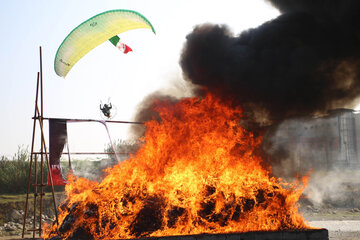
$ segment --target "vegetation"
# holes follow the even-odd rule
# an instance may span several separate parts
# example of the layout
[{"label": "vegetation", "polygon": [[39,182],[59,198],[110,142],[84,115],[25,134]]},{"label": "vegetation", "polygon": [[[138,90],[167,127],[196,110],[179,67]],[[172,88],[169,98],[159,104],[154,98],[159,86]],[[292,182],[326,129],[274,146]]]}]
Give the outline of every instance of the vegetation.
[{"label": "vegetation", "polygon": [[[30,165],[30,153],[26,147],[19,146],[17,152],[10,158],[3,156],[0,157],[0,195],[9,194],[25,194],[27,191],[28,181],[28,177]],[[73,168],[79,172],[80,172],[80,168],[89,172],[96,172],[96,166],[92,166],[91,161],[76,161],[76,159],[73,163]],[[44,159],[43,176],[43,181],[46,185],[48,176],[47,165]],[[38,157],[37,162],[37,169],[36,174],[37,178],[37,182],[40,183],[41,176],[40,165],[40,160]],[[35,159],[33,159],[32,169],[31,174],[31,183],[35,183]],[[61,162],[62,168],[64,171],[64,177],[68,171],[69,166],[67,162]],[[61,186],[55,186],[55,191],[63,191],[65,187]],[[51,187],[45,187],[43,192],[51,192]],[[34,186],[30,185],[30,192],[34,192]]]},{"label": "vegetation", "polygon": [[[24,146],[19,146],[17,151],[12,158],[8,158],[4,156],[0,156],[0,194],[13,194],[26,193],[27,189],[27,183],[28,175],[30,164],[30,154],[27,148],[22,147]],[[35,176],[35,172],[33,168],[31,175],[31,180],[34,181]],[[47,170],[44,168],[43,176],[45,176],[44,179],[46,179],[47,174]],[[36,175],[39,180],[41,176],[41,172],[37,171]],[[30,189],[32,190],[33,185]]]},{"label": "vegetation", "polygon": [[[27,147],[19,146],[17,152],[12,157],[0,156],[0,194],[23,194],[27,192],[28,177],[30,165],[30,153]],[[86,160],[73,160],[71,161],[73,173],[78,177],[84,177],[93,180],[100,180],[103,176],[103,170],[106,168],[116,164],[116,160],[113,154],[109,154],[109,159],[104,159],[100,161],[94,161],[90,159]],[[119,140],[120,141],[115,142],[115,147],[117,152],[128,153],[134,153],[139,148],[139,144],[135,142]],[[63,176],[67,176],[69,169],[69,165],[67,160],[62,161],[61,160],[61,165]],[[44,160],[43,175],[43,182],[46,183],[48,174],[46,162]],[[40,161],[38,158],[37,165],[37,182],[39,183],[41,178],[40,165]],[[31,183],[34,183],[35,177],[34,164],[33,162],[31,176]],[[109,153],[114,152],[110,144],[104,151]],[[63,191],[65,187],[61,186],[55,186],[55,191]],[[121,154],[119,159],[123,160],[127,158],[129,154]],[[50,187],[45,187],[43,191],[48,192],[51,191]],[[32,184],[30,187],[30,192],[34,191]],[[67,159],[67,157],[63,158]]]}]

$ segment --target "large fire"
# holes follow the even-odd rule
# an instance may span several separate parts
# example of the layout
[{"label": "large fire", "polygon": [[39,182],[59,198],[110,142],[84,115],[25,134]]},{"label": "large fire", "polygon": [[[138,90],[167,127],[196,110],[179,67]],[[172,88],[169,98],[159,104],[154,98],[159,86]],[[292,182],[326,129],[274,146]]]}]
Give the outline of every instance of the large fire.
[{"label": "large fire", "polygon": [[271,176],[271,169],[265,167],[259,153],[262,138],[255,136],[241,127],[239,123],[242,113],[240,108],[234,108],[210,94],[205,97],[184,99],[175,104],[166,101],[158,103],[156,109],[162,121],[153,120],[146,123],[147,131],[143,139],[144,144],[135,155],[113,167],[106,170],[107,176],[99,183],[80,178],[72,180],[66,187],[67,199],[59,208],[59,228],[57,234],[55,223],[45,228],[45,236],[50,237],[59,234],[66,238],[81,233],[87,235],[89,239],[111,239],[207,233],[218,233],[283,230],[297,230],[309,228],[297,209],[297,202],[305,186],[304,180],[300,183],[289,184]]}]

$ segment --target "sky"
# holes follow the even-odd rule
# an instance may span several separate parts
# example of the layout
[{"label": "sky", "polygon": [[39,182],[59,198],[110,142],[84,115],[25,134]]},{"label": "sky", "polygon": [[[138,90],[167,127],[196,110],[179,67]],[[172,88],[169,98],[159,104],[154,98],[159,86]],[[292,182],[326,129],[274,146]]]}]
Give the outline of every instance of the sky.
[{"label": "sky", "polygon": [[[173,92],[177,88],[185,97],[187,93],[178,61],[187,36],[196,25],[207,23],[228,25],[235,35],[261,24],[278,16],[279,11],[263,0],[224,0],[220,1],[186,0],[76,0],[2,0],[0,11],[1,32],[0,47],[0,102],[2,111],[0,121],[0,156],[11,156],[16,153],[19,147],[30,149],[31,146],[37,73],[40,69],[39,47],[42,46],[44,118],[102,119],[98,104],[110,101],[116,107],[116,114],[112,120],[132,121],[138,105],[145,97],[155,91]],[[99,13],[114,9],[127,9],[139,12],[151,22],[156,31],[156,35],[147,29],[137,29],[119,35],[124,43],[132,48],[133,52],[125,55],[119,51],[109,42],[103,43],[84,56],[71,70],[65,79],[57,76],[54,70],[54,60],[57,49],[68,34],[82,22]],[[102,151],[109,141],[103,126],[97,123],[68,123],[69,145],[72,151]],[[128,140],[128,125],[120,124],[108,124],[112,140]],[[46,121],[44,128],[46,137],[48,129]],[[40,133],[38,130],[36,141]]]}]

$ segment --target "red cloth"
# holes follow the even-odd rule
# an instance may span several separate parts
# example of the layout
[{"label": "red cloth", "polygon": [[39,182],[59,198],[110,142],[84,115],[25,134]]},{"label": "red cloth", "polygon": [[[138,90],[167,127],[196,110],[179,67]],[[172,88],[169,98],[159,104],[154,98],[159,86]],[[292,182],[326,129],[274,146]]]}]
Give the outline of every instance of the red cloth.
[{"label": "red cloth", "polygon": [[[64,185],[67,183],[62,176],[61,172],[60,163],[60,158],[62,154],[64,146],[67,141],[67,124],[66,120],[58,119],[49,119],[49,151],[50,149],[49,156],[49,160],[53,183],[54,186]],[[50,177],[48,173],[48,178],[47,185],[51,187]]]},{"label": "red cloth", "polygon": [[[51,166],[51,170],[53,185],[56,186],[62,186],[67,184],[67,182],[62,176],[61,172],[60,165],[53,165]],[[49,186],[51,186],[50,176],[48,173],[48,177],[47,184]]]}]

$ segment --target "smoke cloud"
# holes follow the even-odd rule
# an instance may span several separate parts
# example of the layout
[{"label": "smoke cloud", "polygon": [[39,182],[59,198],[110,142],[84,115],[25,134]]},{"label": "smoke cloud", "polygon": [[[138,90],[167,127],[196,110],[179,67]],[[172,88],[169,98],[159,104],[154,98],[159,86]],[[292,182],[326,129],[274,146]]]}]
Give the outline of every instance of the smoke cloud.
[{"label": "smoke cloud", "polygon": [[277,18],[267,22],[256,28],[247,30],[236,36],[224,25],[205,24],[196,26],[188,36],[181,57],[180,63],[185,79],[192,83],[205,88],[223,98],[232,98],[235,104],[241,105],[250,121],[274,123],[289,118],[312,115],[325,112],[329,109],[352,104],[360,92],[360,27],[360,1],[300,1],[272,0],[271,3],[284,13]]},{"label": "smoke cloud", "polygon": [[309,183],[304,193],[309,200],[316,206],[330,205],[335,207],[358,208],[360,205],[360,175],[358,171],[346,170],[333,170],[329,171],[318,171],[313,174],[312,175],[309,181]]},{"label": "smoke cloud", "polygon": [[[175,97],[161,92],[155,92],[142,99],[144,100],[140,103],[135,116],[134,120],[138,122],[146,122],[154,119],[158,121],[162,121],[161,120],[158,114],[154,109],[158,101],[165,101],[176,102],[179,100]],[[133,138],[138,138],[144,135],[146,131],[146,127],[144,125],[136,124],[137,125],[132,125],[130,130]]]},{"label": "smoke cloud", "polygon": [[[185,95],[179,93],[188,92],[187,96],[195,95],[201,96],[205,91],[209,91],[225,100],[231,99],[234,105],[239,105],[243,108],[246,119],[242,124],[251,131],[267,125],[263,147],[273,166],[274,175],[291,178],[299,174],[308,174],[313,162],[320,152],[315,148],[300,160],[305,167],[299,173],[297,158],[291,150],[297,146],[292,143],[283,144],[274,139],[280,139],[279,126],[286,120],[306,122],[314,115],[325,114],[329,110],[335,108],[353,107],[360,94],[360,1],[354,0],[291,0],[264,0],[279,9],[282,15],[259,26],[236,35],[226,25],[212,24],[204,24],[194,27],[193,31],[187,35],[185,44],[179,62],[183,72],[183,76],[188,84],[171,93],[167,90],[154,93],[143,100],[134,121],[146,121],[159,118],[153,108],[158,100],[176,101]],[[327,199],[336,202],[344,202],[340,196],[347,196],[348,191],[338,187],[351,180],[343,178],[324,184],[324,180],[340,175],[334,170],[327,173],[317,172],[312,174],[306,194],[313,203],[322,203]],[[135,137],[142,136],[146,130],[143,125],[134,125],[131,131]],[[335,191],[331,192],[325,185],[331,187]]]},{"label": "smoke cloud", "polygon": [[[160,121],[160,118],[154,108],[159,101],[167,101],[175,103],[176,102],[183,97],[189,97],[193,96],[196,91],[193,85],[190,83],[179,80],[181,79],[174,78],[171,82],[170,86],[164,89],[155,92],[146,96],[138,106],[137,111],[134,117],[134,121],[139,122],[146,122],[155,119]],[[137,139],[145,134],[146,129],[144,125],[137,124],[131,126],[130,130],[131,138]]]},{"label": "smoke cloud", "polygon": [[[247,118],[246,128],[256,129],[260,126],[267,126],[267,131],[264,137],[263,148],[273,167],[274,175],[291,179],[299,174],[308,174],[322,150],[313,148],[300,158],[294,155],[297,144],[292,142],[281,142],[281,123],[288,120],[306,123],[310,117],[325,113],[334,108],[353,107],[360,94],[360,1],[352,0],[339,1],[335,0],[265,0],[279,9],[282,15],[259,26],[236,35],[230,31],[226,25],[206,24],[196,26],[188,36],[184,46],[180,61],[184,77],[187,81],[218,95],[223,99],[231,99],[234,105],[241,105]],[[327,201],[333,203],[345,203],[344,199],[352,199],[353,194],[342,186],[354,186],[351,180],[335,171],[312,172],[308,188],[305,193],[313,203],[321,204]],[[335,176],[341,176],[332,181],[326,181]],[[305,167],[299,172],[299,164]]]}]

